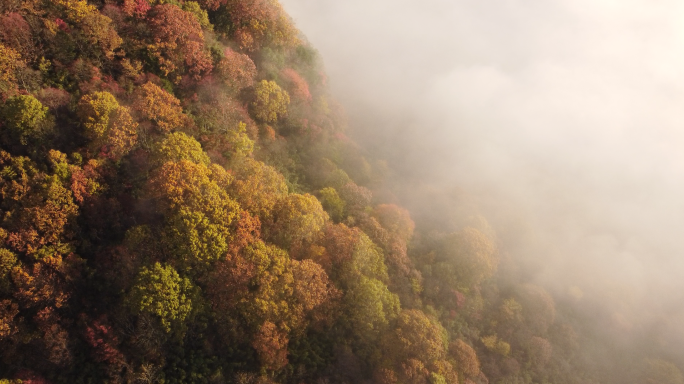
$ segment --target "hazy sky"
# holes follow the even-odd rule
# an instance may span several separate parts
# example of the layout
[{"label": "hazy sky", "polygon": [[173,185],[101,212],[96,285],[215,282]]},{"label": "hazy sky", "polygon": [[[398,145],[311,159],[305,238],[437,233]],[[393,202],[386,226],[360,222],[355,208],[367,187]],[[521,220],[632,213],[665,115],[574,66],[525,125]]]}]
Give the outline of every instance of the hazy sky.
[{"label": "hazy sky", "polygon": [[560,290],[576,285],[597,290],[606,297],[624,297],[624,306],[665,305],[675,314],[684,313],[681,303],[684,286],[684,2],[661,0],[378,0],[283,0],[284,7],[323,57],[335,97],[345,106],[357,137],[369,147],[394,161],[398,169],[444,187],[455,185],[495,201],[494,205],[514,205],[547,244],[548,254],[534,256],[548,262],[539,281],[557,282]]}]

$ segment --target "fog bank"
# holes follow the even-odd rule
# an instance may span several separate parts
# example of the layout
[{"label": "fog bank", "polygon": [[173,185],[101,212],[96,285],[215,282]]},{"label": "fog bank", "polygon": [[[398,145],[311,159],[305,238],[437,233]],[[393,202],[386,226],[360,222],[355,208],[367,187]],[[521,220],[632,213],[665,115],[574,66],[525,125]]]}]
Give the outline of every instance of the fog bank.
[{"label": "fog bank", "polygon": [[682,2],[637,0],[627,1],[554,0],[550,1],[434,0],[367,1],[283,0],[285,8],[323,58],[334,95],[346,107],[353,136],[380,157],[386,158],[403,178],[446,190],[460,188],[473,197],[498,230],[518,232],[519,228],[502,228],[503,223],[520,222],[533,234],[535,246],[526,250],[536,264],[534,279],[556,291],[607,304],[625,327],[658,323],[664,333],[683,316],[684,250],[680,236],[684,231],[684,12]]}]

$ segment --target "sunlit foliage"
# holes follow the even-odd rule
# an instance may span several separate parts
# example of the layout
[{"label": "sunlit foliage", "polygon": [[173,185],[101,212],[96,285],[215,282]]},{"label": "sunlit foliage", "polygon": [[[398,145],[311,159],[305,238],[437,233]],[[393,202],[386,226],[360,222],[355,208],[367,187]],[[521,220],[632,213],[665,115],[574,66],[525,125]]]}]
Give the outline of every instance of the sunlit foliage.
[{"label": "sunlit foliage", "polygon": [[168,3],[155,6],[150,11],[150,24],[153,34],[153,42],[148,47],[149,52],[158,61],[160,70],[166,75],[178,75],[184,73],[186,67],[188,72],[194,79],[199,79],[213,69],[212,61],[204,46],[204,35],[201,24],[201,12],[197,9],[195,13],[189,11],[185,11],[177,6]]},{"label": "sunlit foliage", "polygon": [[164,132],[168,132],[182,127],[187,123],[187,119],[180,105],[180,101],[172,95],[151,82],[148,82],[137,89],[135,94],[133,108],[139,112],[143,118],[149,120],[155,124],[159,131]]},{"label": "sunlit foliage", "polygon": [[143,267],[137,276],[136,281],[127,299],[128,305],[135,311],[152,315],[159,320],[162,327],[167,333],[174,328],[182,326],[192,310],[192,302],[193,288],[188,278],[181,278],[171,266],[164,266],[156,262],[151,268]]},{"label": "sunlit foliage", "polygon": [[287,114],[287,108],[290,102],[289,96],[287,92],[279,87],[274,81],[269,81],[263,80],[255,86],[255,99],[250,105],[253,114],[256,119],[268,123],[274,123]]}]

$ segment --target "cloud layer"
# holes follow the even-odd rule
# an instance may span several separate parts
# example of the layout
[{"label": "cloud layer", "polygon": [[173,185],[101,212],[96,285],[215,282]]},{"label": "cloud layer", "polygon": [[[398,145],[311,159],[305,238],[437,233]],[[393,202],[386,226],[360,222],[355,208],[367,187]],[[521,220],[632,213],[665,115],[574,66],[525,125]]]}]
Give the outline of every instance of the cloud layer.
[{"label": "cloud layer", "polygon": [[579,287],[615,306],[615,310],[635,318],[646,306],[659,315],[665,308],[674,318],[682,313],[680,292],[684,290],[684,243],[680,240],[684,231],[684,4],[665,0],[600,1],[578,0],[523,1],[519,0],[411,0],[385,1],[283,0],[284,6],[323,57],[335,95],[347,109],[355,136],[395,165],[403,174],[445,188],[457,186],[479,196],[492,215],[511,206],[530,225],[542,245],[533,256],[542,267],[536,278],[561,292]]}]

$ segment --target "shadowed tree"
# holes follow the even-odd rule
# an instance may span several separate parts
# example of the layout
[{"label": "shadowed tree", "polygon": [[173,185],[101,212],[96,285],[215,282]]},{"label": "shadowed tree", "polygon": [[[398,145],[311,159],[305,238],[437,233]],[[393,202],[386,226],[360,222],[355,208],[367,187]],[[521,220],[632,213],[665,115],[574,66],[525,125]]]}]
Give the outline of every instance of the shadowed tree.
[{"label": "shadowed tree", "polygon": [[457,339],[449,344],[449,355],[454,359],[459,376],[467,378],[476,378],[480,373],[480,362],[474,349],[461,339]]},{"label": "shadowed tree", "polygon": [[465,289],[478,285],[484,280],[492,276],[496,270],[498,262],[496,255],[497,251],[495,246],[485,234],[476,229],[469,227],[450,235],[443,242],[439,258],[442,262],[436,266],[435,271],[442,280],[454,289],[460,288]]},{"label": "shadowed tree", "polygon": [[26,145],[32,140],[39,139],[46,135],[52,127],[52,123],[47,108],[43,106],[41,102],[31,95],[20,95],[18,96],[10,97],[5,103],[0,110],[0,116],[3,119],[5,127],[7,128],[12,139],[19,141],[21,144]]}]

